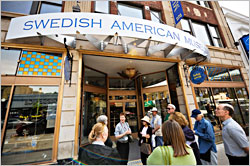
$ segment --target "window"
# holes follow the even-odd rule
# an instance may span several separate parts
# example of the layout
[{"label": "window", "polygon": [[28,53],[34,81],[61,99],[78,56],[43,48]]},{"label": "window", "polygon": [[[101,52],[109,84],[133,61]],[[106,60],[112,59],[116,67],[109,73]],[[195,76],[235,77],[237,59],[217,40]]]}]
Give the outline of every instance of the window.
[{"label": "window", "polygon": [[151,10],[150,12],[151,16],[151,20],[155,22],[161,23],[162,22],[161,19],[161,13],[160,12]]},{"label": "window", "polygon": [[2,130],[4,124],[7,108],[7,107],[9,100],[11,90],[11,86],[1,86],[1,128]]},{"label": "window", "polygon": [[55,2],[51,1],[50,2],[42,1],[41,2],[41,8],[39,13],[41,14],[44,13],[57,13],[62,11],[62,1]]},{"label": "window", "polygon": [[15,75],[16,73],[17,66],[21,52],[21,50],[8,49],[10,50],[1,49],[1,74],[3,75],[7,74],[5,75]]},{"label": "window", "polygon": [[209,76],[209,80],[212,81],[231,81],[228,71],[228,69],[227,68],[213,67],[207,67],[208,74]]},{"label": "window", "polygon": [[106,88],[106,75],[102,73],[96,71],[92,69],[85,67],[85,73],[84,80],[86,85],[91,85],[99,87]]},{"label": "window", "polygon": [[[9,112],[8,119],[5,132],[5,140],[3,140],[3,147],[2,151],[1,162],[3,165],[30,164],[36,162],[43,162],[52,160],[52,151],[54,139],[54,134],[56,114],[57,103],[58,93],[58,86],[16,86],[13,94],[12,101]],[[8,92],[6,90],[6,97],[8,96]],[[3,90],[1,87],[1,91]]]},{"label": "window", "polygon": [[109,13],[109,1],[95,1],[95,12],[100,13]]},{"label": "window", "polygon": [[239,69],[229,69],[229,71],[232,81],[243,81],[241,74]]},{"label": "window", "polygon": [[110,78],[109,81],[109,89],[112,90],[135,90],[135,84],[134,80],[124,79],[116,78],[118,79],[114,78]]},{"label": "window", "polygon": [[1,4],[1,11],[13,12],[18,13],[26,14],[30,14],[31,7],[32,5],[32,1],[2,1]]},{"label": "window", "polygon": [[219,34],[217,27],[207,24],[198,23],[191,20],[192,19],[188,19],[183,18],[181,21],[183,31],[187,32],[195,36],[196,37],[205,44],[208,45],[219,47],[224,47]]},{"label": "window", "polygon": [[193,25],[194,32],[193,32],[197,38],[203,42],[204,44],[208,45],[212,45],[210,40],[209,39],[209,35],[205,25],[196,23],[191,24]]},{"label": "window", "polygon": [[143,13],[142,8],[137,7],[125,4],[118,3],[118,12],[123,16],[133,17],[143,19]]},{"label": "window", "polygon": [[205,7],[210,8],[209,3],[206,1],[187,1],[191,3],[192,3]]},{"label": "window", "polygon": [[97,117],[101,115],[107,115],[107,113],[106,94],[91,92],[86,92],[85,90],[84,95],[84,114],[82,115],[83,121],[83,127],[81,139],[81,143],[87,143],[88,141],[88,136],[93,126],[96,122]]},{"label": "window", "polygon": [[181,18],[181,22],[182,30],[190,34],[192,34],[192,33],[188,20],[183,18],[182,20]]},{"label": "window", "polygon": [[61,12],[62,10],[62,5],[63,1],[2,1],[1,4],[1,10],[4,11],[17,13],[28,14],[26,15],[33,14],[46,13],[50,13]]},{"label": "window", "polygon": [[218,31],[216,27],[210,25],[209,27],[211,34],[212,39],[214,44],[214,46],[221,47],[223,47],[223,45],[219,35]]},{"label": "window", "polygon": [[51,76],[60,76],[61,74],[62,58],[62,54],[45,53],[34,51],[23,51],[22,54],[20,61],[19,67],[17,73],[17,75],[30,75]]}]

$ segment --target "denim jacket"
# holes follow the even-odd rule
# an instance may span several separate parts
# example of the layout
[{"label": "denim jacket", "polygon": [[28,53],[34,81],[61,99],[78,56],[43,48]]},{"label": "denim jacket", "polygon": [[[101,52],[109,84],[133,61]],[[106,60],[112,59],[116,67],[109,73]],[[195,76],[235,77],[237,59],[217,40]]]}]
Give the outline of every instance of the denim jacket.
[{"label": "denim jacket", "polygon": [[195,134],[198,135],[199,138],[198,138],[200,153],[203,154],[205,153],[211,148],[212,151],[216,153],[217,151],[215,143],[215,137],[214,130],[212,125],[209,121],[202,118],[202,120],[198,121],[196,121],[194,126]]}]

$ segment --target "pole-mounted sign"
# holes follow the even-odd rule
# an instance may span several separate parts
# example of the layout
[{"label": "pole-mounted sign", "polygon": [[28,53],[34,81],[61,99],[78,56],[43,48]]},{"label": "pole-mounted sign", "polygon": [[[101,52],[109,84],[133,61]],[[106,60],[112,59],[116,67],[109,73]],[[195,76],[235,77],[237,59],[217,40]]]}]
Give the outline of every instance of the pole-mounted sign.
[{"label": "pole-mounted sign", "polygon": [[170,1],[174,17],[175,23],[177,25],[179,21],[183,18],[184,14],[182,9],[181,2],[179,1]]}]

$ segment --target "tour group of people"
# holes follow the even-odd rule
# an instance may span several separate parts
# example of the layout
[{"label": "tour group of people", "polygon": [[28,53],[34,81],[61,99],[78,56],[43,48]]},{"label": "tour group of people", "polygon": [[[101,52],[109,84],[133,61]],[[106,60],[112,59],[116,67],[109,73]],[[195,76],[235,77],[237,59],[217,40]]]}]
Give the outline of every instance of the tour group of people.
[{"label": "tour group of people", "polygon": [[[142,165],[217,165],[217,151],[215,141],[215,135],[213,126],[209,120],[206,120],[200,110],[196,109],[192,110],[192,114],[191,117],[195,119],[194,129],[192,131],[188,126],[188,122],[185,116],[180,112],[176,112],[176,107],[172,104],[168,104],[167,109],[168,113],[163,122],[161,116],[159,116],[157,108],[152,108],[152,117],[145,116],[141,119],[142,123],[142,126],[138,132],[139,143]],[[116,125],[114,134],[116,139],[116,148],[113,148],[113,144],[108,135],[108,126],[107,128],[108,119],[106,115],[102,115],[97,118],[97,122],[93,127],[88,137],[90,143],[83,146],[79,149],[79,156],[78,160],[84,164],[93,165],[127,165],[129,153],[129,143],[131,139],[131,130],[128,123],[126,121],[126,113],[120,113],[120,122]],[[234,110],[233,106],[229,104],[219,104],[215,111],[216,116],[221,120],[223,125],[222,134],[226,156],[228,157],[230,165],[249,165],[249,145],[246,134],[242,128],[232,117]],[[196,142],[195,135],[198,137],[198,143]]]}]

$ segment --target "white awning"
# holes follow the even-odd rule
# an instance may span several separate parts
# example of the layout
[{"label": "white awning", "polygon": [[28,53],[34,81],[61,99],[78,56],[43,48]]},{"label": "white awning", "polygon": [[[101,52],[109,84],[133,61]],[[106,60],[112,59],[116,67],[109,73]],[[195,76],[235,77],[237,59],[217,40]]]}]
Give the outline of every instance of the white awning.
[{"label": "white awning", "polygon": [[[190,58],[205,59],[209,58],[209,52],[207,47],[199,40],[190,34],[178,29],[167,25],[146,20],[116,15],[107,14],[87,13],[54,13],[34,15],[14,18],[11,21],[6,39],[8,40],[28,37],[45,36],[53,39],[64,44],[64,38],[66,38],[66,44],[74,48],[77,39],[77,35],[81,34],[95,46],[100,50],[103,51],[111,39],[115,37],[120,40],[124,50],[124,53],[128,53],[131,48],[135,47],[144,42],[148,42],[145,47],[147,56],[159,51],[164,51],[164,56],[169,57],[175,55],[180,55],[183,60]],[[123,37],[135,39],[129,43],[125,43]],[[99,40],[93,36],[100,35],[107,37],[103,40]],[[157,41],[156,45],[150,45],[150,41]]]}]

